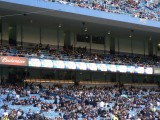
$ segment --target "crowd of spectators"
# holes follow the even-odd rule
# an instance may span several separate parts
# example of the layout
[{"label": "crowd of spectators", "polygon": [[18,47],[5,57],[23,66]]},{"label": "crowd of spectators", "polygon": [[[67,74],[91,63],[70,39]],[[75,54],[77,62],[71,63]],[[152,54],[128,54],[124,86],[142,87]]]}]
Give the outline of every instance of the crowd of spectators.
[{"label": "crowd of spectators", "polygon": [[160,120],[160,90],[158,89],[143,88],[127,87],[128,88],[122,87],[121,88],[114,86],[96,86],[90,87],[84,86],[78,85],[80,86],[64,86],[66,87],[50,86],[45,88],[40,84],[28,84],[23,87],[18,85],[0,86],[0,105],[1,109],[0,110],[0,114],[1,120]]},{"label": "crowd of spectators", "polygon": [[153,56],[145,55],[140,55],[129,53],[120,53],[118,54],[106,53],[103,51],[95,53],[93,53],[88,49],[85,47],[79,47],[75,48],[72,46],[64,47],[62,48],[52,47],[49,45],[43,46],[45,45],[39,44],[38,44],[33,47],[25,47],[19,46],[21,47],[9,46],[1,46],[0,49],[0,55],[3,56],[14,56],[25,57],[42,58],[46,59],[63,60],[79,62],[90,62],[101,63],[114,64],[125,65],[144,66],[159,66],[160,64],[159,57],[154,55]]},{"label": "crowd of spectators", "polygon": [[62,4],[64,4],[86,8],[95,10],[99,10],[111,13],[123,14],[127,15],[126,14],[130,16],[144,19],[149,20],[153,20],[160,21],[160,1],[158,0],[88,0],[90,1],[86,0],[43,0],[45,1],[58,2]]}]

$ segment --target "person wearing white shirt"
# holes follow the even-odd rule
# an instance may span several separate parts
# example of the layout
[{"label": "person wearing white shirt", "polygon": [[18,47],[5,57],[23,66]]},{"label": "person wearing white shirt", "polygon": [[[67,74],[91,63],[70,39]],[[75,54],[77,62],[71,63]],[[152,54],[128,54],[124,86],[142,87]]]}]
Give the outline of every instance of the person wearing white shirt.
[{"label": "person wearing white shirt", "polygon": [[104,106],[104,102],[102,100],[100,103],[100,107],[103,108]]},{"label": "person wearing white shirt", "polygon": [[13,95],[16,95],[16,93],[14,89],[12,92]]},{"label": "person wearing white shirt", "polygon": [[20,100],[18,99],[20,99],[20,95],[17,94],[16,97],[16,99]]},{"label": "person wearing white shirt", "polygon": [[17,118],[22,115],[21,111],[19,109],[17,113]]},{"label": "person wearing white shirt", "polygon": [[157,101],[157,106],[160,106],[160,102]]},{"label": "person wearing white shirt", "polygon": [[27,94],[29,97],[30,93],[30,90],[27,90]]},{"label": "person wearing white shirt", "polygon": [[4,116],[8,116],[8,112],[6,111],[4,111],[3,114]]}]

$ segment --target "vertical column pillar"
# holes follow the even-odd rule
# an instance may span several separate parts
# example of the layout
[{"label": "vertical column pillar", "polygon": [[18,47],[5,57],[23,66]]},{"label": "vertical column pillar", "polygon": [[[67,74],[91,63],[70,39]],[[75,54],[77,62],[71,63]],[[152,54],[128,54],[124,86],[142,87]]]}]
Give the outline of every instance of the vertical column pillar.
[{"label": "vertical column pillar", "polygon": [[4,41],[8,43],[9,43],[9,24],[5,22],[2,20],[2,37],[1,35],[2,39],[3,44],[4,42]]},{"label": "vertical column pillar", "polygon": [[59,28],[57,31],[57,49],[59,49],[60,40],[59,37]]},{"label": "vertical column pillar", "polygon": [[115,39],[112,35],[110,38],[110,54],[115,54]]},{"label": "vertical column pillar", "polygon": [[106,55],[107,51],[111,50],[110,49],[110,38],[107,36],[105,36],[104,49],[104,55]]},{"label": "vertical column pillar", "polygon": [[110,73],[110,81],[112,82],[116,82],[117,78],[116,80],[116,73]]},{"label": "vertical column pillar", "polygon": [[152,40],[149,40],[148,43],[148,51],[149,55],[153,55],[153,48],[156,48],[155,51],[154,49],[154,54],[158,55],[157,54],[156,50],[157,48],[157,45],[154,45]]},{"label": "vertical column pillar", "polygon": [[116,73],[116,81],[118,84],[119,89],[120,91],[121,82],[120,77],[120,73]]},{"label": "vertical column pillar", "polygon": [[93,80],[92,71],[89,71],[90,77],[90,81],[93,82]]},{"label": "vertical column pillar", "polygon": [[21,24],[21,46],[23,46],[23,26]]},{"label": "vertical column pillar", "polygon": [[0,18],[0,28],[1,40],[1,46],[2,44],[2,29],[3,31],[2,26],[2,18]]},{"label": "vertical column pillar", "polygon": [[73,49],[75,52],[76,46],[76,33],[74,31],[73,35],[74,33],[74,37],[73,42],[74,40],[73,45]]},{"label": "vertical column pillar", "polygon": [[105,72],[105,80],[106,82],[110,82],[111,80],[111,73]]},{"label": "vertical column pillar", "polygon": [[104,39],[104,57],[106,53],[106,36]]},{"label": "vertical column pillar", "polygon": [[40,39],[40,45],[42,42],[42,30],[40,25],[40,29],[39,33],[40,37],[39,35]]},{"label": "vertical column pillar", "polygon": [[76,37],[74,32],[67,32],[65,33],[64,44],[65,47],[73,46],[73,49],[75,47],[76,43]]},{"label": "vertical column pillar", "polygon": [[92,35],[90,35],[90,55],[92,52]]},{"label": "vertical column pillar", "polygon": [[146,42],[144,39],[143,43],[144,53],[144,58],[146,54],[145,44]]},{"label": "vertical column pillar", "polygon": [[132,36],[130,37],[131,47],[131,55],[133,55],[133,45]]},{"label": "vertical column pillar", "polygon": [[119,43],[119,38],[117,38],[117,42],[118,52],[118,55],[120,50]]}]

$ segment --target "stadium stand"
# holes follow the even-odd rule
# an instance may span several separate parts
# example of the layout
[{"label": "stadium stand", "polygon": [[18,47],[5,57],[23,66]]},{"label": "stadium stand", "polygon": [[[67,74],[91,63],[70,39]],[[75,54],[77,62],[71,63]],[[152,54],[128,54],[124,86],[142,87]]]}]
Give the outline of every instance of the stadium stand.
[{"label": "stadium stand", "polygon": [[153,20],[160,21],[160,1],[158,0],[103,0],[88,0],[90,1],[84,0],[80,0],[82,1],[76,0],[43,0],[45,1],[58,2],[62,4],[68,4],[66,5],[76,6],[80,7],[85,8],[96,10],[100,10],[101,11],[113,13],[122,14],[128,15],[134,17],[141,18],[149,20]]},{"label": "stadium stand", "polygon": [[90,53],[87,49],[86,47],[82,48],[80,47],[73,49],[73,47],[72,46],[65,48],[67,47],[63,47],[62,49],[53,48],[48,45],[45,46],[41,44],[38,44],[33,47],[27,47],[19,46],[21,47],[13,46],[1,46],[0,53],[1,56],[12,56],[25,57],[40,58],[44,59],[63,60],[79,62],[81,61],[86,62],[103,63],[116,64],[122,65],[147,66],[159,66],[159,57],[157,56],[148,56],[133,54],[126,53],[114,54],[104,54],[104,52],[102,50],[100,55],[100,53]]},{"label": "stadium stand", "polygon": [[[158,28],[149,26],[145,31],[145,23],[141,26],[135,25],[129,25],[129,28],[122,27],[125,23],[118,27],[119,21],[107,23],[107,20],[102,24],[86,21],[83,15],[84,21],[71,20],[73,13],[69,14],[61,11],[54,11],[32,6],[10,3],[11,8],[5,8],[9,3],[1,2],[4,6],[0,5],[0,34],[1,38],[0,53],[0,120],[160,120],[160,44],[158,36],[159,32],[155,32]],[[44,3],[52,4],[52,2],[88,9],[97,10],[103,12],[127,15],[145,20],[150,20],[155,22],[160,21],[160,0],[38,0],[37,5],[42,1],[41,6]],[[82,62],[88,67],[82,69],[78,68],[75,64]],[[77,40],[76,35],[81,35],[83,39],[87,36],[87,40]],[[66,66],[72,66],[73,64],[67,64],[72,61],[76,67],[72,69]],[[97,37],[95,42],[92,38],[96,32]],[[95,66],[89,63],[95,63],[97,69],[89,69]],[[99,65],[105,65],[105,70]],[[102,31],[106,33],[101,33],[100,38],[98,34]],[[100,42],[101,35],[104,39]],[[63,63],[64,67],[58,67]],[[101,20],[94,18],[101,23]],[[101,49],[96,50],[100,45]],[[73,26],[69,24],[73,21]],[[97,47],[93,53],[95,45]],[[116,35],[117,31],[121,33]],[[77,64],[81,67],[83,64]],[[65,16],[69,15],[65,20]],[[111,69],[113,64],[113,72]],[[124,68],[126,70],[119,71]],[[136,29],[135,32],[132,28]]]},{"label": "stadium stand", "polygon": [[0,117],[4,120],[28,120],[32,119],[37,120],[63,120],[61,119],[68,120],[86,120],[90,119],[97,120],[139,120],[144,119],[149,120],[153,119],[154,120],[159,120],[160,118],[159,113],[160,115],[160,99],[159,95],[160,91],[155,89],[150,89],[130,87],[126,88],[121,87],[120,89],[116,87],[93,87],[77,86],[79,87],[72,86],[64,87],[50,86],[49,88],[45,88],[40,84],[37,85],[32,83],[33,84],[26,84],[25,87],[17,86],[18,85],[1,86],[0,89],[1,97],[0,95],[1,108]]}]

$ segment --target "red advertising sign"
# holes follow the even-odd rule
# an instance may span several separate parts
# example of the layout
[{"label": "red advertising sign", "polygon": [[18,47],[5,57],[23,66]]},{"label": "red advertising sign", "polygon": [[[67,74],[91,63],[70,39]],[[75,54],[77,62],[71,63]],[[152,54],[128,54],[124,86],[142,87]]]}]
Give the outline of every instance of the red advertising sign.
[{"label": "red advertising sign", "polygon": [[6,56],[0,56],[0,64],[8,65],[12,65],[23,66],[27,66],[28,64],[28,59],[24,57],[20,57]]}]

